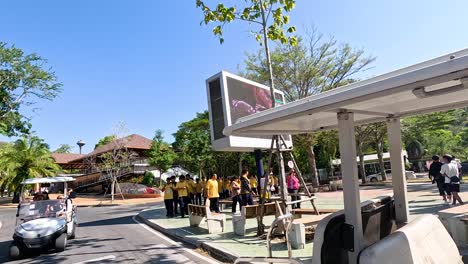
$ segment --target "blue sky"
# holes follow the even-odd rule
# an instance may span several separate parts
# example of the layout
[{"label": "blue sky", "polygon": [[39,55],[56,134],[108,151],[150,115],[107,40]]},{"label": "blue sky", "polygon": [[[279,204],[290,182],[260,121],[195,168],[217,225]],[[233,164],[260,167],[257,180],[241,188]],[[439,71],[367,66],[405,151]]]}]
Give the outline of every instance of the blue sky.
[{"label": "blue sky", "polygon": [[[246,51],[255,51],[259,45],[248,35],[248,26],[237,23],[227,26],[225,30],[225,44],[221,45],[212,35],[210,27],[200,26],[201,14],[195,7],[194,0],[164,1],[126,1],[122,0],[82,1],[16,1],[2,1],[0,40],[13,44],[27,52],[36,52],[47,59],[64,85],[60,97],[52,102],[42,102],[35,106],[42,109],[31,115],[34,131],[54,148],[65,143],[74,146],[77,140],[82,139],[89,143],[83,151],[90,151],[99,138],[112,133],[112,128],[120,121],[125,121],[130,133],[137,133],[151,138],[157,128],[164,130],[166,137],[170,142],[179,124],[194,117],[195,113],[207,109],[204,79],[224,69],[235,73],[242,63]],[[349,42],[353,47],[364,48],[369,54],[378,57],[372,69],[362,74],[362,78],[373,76],[467,47],[468,41],[466,13],[468,2],[461,0],[415,0],[411,1],[331,0],[325,1],[297,0],[296,8],[291,15],[291,23],[298,28],[298,33],[304,33],[304,27],[314,26],[326,36],[334,36],[339,42]]]}]

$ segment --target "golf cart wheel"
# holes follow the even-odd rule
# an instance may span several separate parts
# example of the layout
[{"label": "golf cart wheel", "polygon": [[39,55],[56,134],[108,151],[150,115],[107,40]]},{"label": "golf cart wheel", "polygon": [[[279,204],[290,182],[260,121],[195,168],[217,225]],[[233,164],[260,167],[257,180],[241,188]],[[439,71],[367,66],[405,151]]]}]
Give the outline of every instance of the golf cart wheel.
[{"label": "golf cart wheel", "polygon": [[20,248],[17,244],[13,242],[10,246],[9,251],[9,257],[11,260],[15,260],[20,258],[21,252],[20,253]]},{"label": "golf cart wheel", "polygon": [[72,232],[68,238],[70,239],[74,239],[75,238],[76,228],[76,223],[74,223],[73,226]]},{"label": "golf cart wheel", "polygon": [[67,244],[67,234],[65,233],[63,233],[56,239],[55,244],[55,248],[57,252],[61,252],[64,251]]},{"label": "golf cart wheel", "polygon": [[370,181],[373,182],[377,182],[378,181],[377,178],[373,177],[373,179],[372,177]]}]

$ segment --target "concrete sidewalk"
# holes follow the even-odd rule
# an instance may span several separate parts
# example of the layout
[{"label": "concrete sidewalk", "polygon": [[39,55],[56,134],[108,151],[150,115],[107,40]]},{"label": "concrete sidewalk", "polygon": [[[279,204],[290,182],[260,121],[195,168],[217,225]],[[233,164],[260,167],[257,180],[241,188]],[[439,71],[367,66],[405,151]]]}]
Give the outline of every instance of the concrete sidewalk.
[{"label": "concrete sidewalk", "polygon": [[[257,219],[247,219],[246,226],[247,233],[245,237],[238,236],[233,233],[232,219],[232,215],[229,211],[224,211],[227,219],[227,225],[224,233],[220,234],[208,234],[206,224],[203,224],[198,227],[190,227],[188,217],[182,218],[165,218],[166,212],[164,208],[158,207],[142,211],[138,216],[139,219],[148,225],[164,234],[205,250],[213,257],[221,261],[233,263],[239,257],[268,257],[266,240],[256,237]],[[305,263],[311,262],[313,244],[312,241],[308,241],[304,249],[293,250],[293,257],[298,259]],[[273,256],[278,257],[287,257],[287,248],[285,243],[274,240],[272,244]],[[267,229],[274,219],[274,216],[265,216],[264,221]]]},{"label": "concrete sidewalk", "polygon": [[[230,212],[225,211],[227,218],[227,229],[225,233],[221,234],[207,234],[206,226],[194,227],[190,227],[188,217],[184,218],[165,218],[166,210],[162,207],[153,207],[141,212],[138,216],[139,219],[153,228],[167,235],[180,240],[186,243],[205,249],[212,256],[220,260],[228,262],[232,262],[239,257],[266,257],[268,253],[265,240],[256,237],[256,230],[257,224],[256,219],[247,219],[247,236],[243,237],[233,235],[232,216]],[[412,218],[418,215],[427,213],[434,214],[441,210],[448,208],[448,206],[442,203],[436,186],[431,184],[413,183],[415,184],[408,184],[408,198],[411,216]],[[343,209],[343,194],[341,190],[334,192],[328,192],[316,193],[317,198],[316,204],[319,209]],[[367,186],[360,189],[361,201],[393,193],[392,188],[388,186]],[[308,240],[304,249],[297,250],[293,250],[293,257],[305,263],[310,263],[313,255],[313,240]],[[287,250],[284,242],[278,242],[273,244],[273,257],[287,257]],[[273,220],[272,216],[265,217],[264,223],[269,227]],[[310,202],[303,202],[301,208],[311,208]],[[468,193],[461,193],[462,199],[468,200]]]}]

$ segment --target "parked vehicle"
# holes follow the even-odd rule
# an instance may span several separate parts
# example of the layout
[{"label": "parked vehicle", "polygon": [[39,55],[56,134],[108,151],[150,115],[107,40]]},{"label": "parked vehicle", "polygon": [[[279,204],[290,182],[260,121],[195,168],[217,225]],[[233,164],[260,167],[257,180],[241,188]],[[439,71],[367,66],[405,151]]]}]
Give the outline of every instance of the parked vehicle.
[{"label": "parked vehicle", "polygon": [[[378,173],[374,174],[368,175],[367,174],[366,179],[368,182],[373,182],[382,181],[382,178],[381,173]],[[416,178],[414,171],[410,171],[406,170],[405,173],[406,179]],[[386,173],[387,179],[392,179],[391,169],[390,171],[389,169],[385,171]]]},{"label": "parked vehicle", "polygon": [[[71,177],[49,177],[47,178],[38,178],[28,179],[22,182],[22,189],[16,217],[16,227],[13,237],[13,241],[10,246],[9,255],[11,259],[17,259],[26,251],[34,249],[49,249],[53,248],[57,251],[62,251],[66,249],[68,239],[73,239],[75,235],[77,223],[76,216],[77,211],[71,200],[67,195],[67,182],[75,180]],[[31,197],[25,187],[27,185],[45,184],[48,183],[60,184],[64,189],[63,193],[59,194],[56,199],[49,199],[47,192],[39,191],[34,193],[34,197]]]}]

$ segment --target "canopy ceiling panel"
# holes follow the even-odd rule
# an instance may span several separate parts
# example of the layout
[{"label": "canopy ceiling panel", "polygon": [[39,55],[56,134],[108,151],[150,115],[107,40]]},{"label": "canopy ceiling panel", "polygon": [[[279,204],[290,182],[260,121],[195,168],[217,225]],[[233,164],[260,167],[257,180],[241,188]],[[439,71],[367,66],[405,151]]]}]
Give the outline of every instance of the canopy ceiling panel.
[{"label": "canopy ceiling panel", "polygon": [[225,128],[224,133],[228,135],[249,136],[284,134],[295,134],[328,129],[333,129],[337,127],[337,113],[341,111],[353,112],[356,124],[363,124],[382,121],[389,117],[403,117],[418,114],[459,108],[468,107],[468,49],[460,51],[363,81],[355,83],[320,94],[306,98],[239,119],[235,124]]}]

